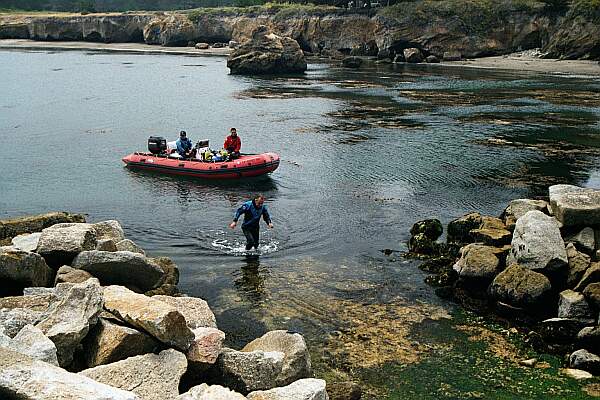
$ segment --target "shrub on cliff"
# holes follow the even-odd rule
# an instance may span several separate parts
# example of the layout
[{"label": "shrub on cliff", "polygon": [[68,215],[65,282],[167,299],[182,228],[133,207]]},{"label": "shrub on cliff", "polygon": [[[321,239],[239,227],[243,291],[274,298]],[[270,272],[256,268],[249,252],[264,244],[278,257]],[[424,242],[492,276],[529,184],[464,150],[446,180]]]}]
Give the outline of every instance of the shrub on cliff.
[{"label": "shrub on cliff", "polygon": [[596,22],[600,22],[600,0],[575,0],[571,6],[567,16],[573,18],[578,16]]},{"label": "shrub on cliff", "polygon": [[544,4],[535,0],[502,0],[498,1],[488,0],[425,0],[416,2],[411,1],[399,3],[381,10],[380,15],[407,23],[422,25],[428,24],[437,19],[460,21],[465,33],[482,33],[488,31],[490,27],[503,24],[513,12],[528,12],[533,13],[544,9]]}]

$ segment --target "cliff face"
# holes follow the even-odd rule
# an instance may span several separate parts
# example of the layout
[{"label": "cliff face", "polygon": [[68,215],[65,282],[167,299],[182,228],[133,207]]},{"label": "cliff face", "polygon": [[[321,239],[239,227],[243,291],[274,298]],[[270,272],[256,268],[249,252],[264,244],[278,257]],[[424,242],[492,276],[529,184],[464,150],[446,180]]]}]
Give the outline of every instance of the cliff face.
[{"label": "cliff face", "polygon": [[151,14],[99,14],[101,15],[46,16],[48,17],[30,16],[0,17],[0,38],[18,38],[48,41],[80,41],[105,42],[143,42],[143,28],[155,17]]},{"label": "cliff face", "polygon": [[418,47],[426,53],[440,56],[446,51],[458,51],[465,57],[476,57],[505,54],[519,50],[542,47],[554,58],[600,58],[600,26],[594,23],[566,18],[552,19],[541,12],[515,11],[484,27],[470,26],[459,18],[442,18],[433,16],[418,23],[410,19],[397,19],[380,15],[354,14],[341,11],[328,13],[256,13],[252,14],[212,13],[200,14],[191,21],[186,14],[168,13],[105,14],[37,17],[0,17],[0,38],[25,38],[39,40],[82,40],[102,42],[142,42],[166,46],[185,46],[190,42],[212,42],[243,41],[258,25],[265,25],[279,35],[293,37],[305,51],[324,54],[339,54],[376,55],[390,57],[408,47]]}]

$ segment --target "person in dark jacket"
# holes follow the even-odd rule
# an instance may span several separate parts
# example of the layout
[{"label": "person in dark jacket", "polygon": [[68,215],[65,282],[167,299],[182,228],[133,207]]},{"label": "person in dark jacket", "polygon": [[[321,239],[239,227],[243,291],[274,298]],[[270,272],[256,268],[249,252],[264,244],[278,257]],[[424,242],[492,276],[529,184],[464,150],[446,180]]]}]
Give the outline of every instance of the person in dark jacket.
[{"label": "person in dark jacket", "polygon": [[272,229],[273,225],[266,205],[264,205],[265,197],[262,195],[257,195],[253,200],[245,201],[237,210],[233,219],[233,220],[229,226],[233,230],[236,226],[239,218],[243,213],[244,217],[244,221],[242,225],[242,230],[247,240],[246,250],[249,250],[253,247],[258,250],[259,238],[260,219],[262,217],[270,229]]},{"label": "person in dark jacket", "polygon": [[230,128],[230,135],[226,139],[223,146],[224,149],[227,150],[231,157],[232,158],[236,158],[240,156],[241,144],[241,140],[237,133],[236,128]]},{"label": "person in dark jacket", "polygon": [[187,158],[192,156],[191,152],[192,150],[193,145],[191,140],[190,139],[186,137],[186,132],[181,130],[180,134],[180,138],[176,141],[177,153],[183,158]]}]

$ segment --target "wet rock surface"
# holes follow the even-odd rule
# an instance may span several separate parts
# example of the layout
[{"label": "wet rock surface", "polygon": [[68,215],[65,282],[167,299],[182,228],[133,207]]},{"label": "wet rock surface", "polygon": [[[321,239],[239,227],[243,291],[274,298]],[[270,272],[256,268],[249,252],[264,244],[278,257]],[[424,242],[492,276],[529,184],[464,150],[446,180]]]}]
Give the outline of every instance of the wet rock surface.
[{"label": "wet rock surface", "polygon": [[265,26],[259,26],[251,33],[251,38],[244,42],[231,53],[226,64],[230,69],[232,74],[270,74],[293,73],[304,72],[307,68],[305,57],[299,45],[294,39],[287,37],[281,37],[276,35]]},{"label": "wet rock surface", "polygon": [[303,378],[308,378],[312,376],[312,372],[310,356],[306,344],[301,334],[278,330],[276,331],[271,331],[247,344],[242,350],[245,352],[259,351],[270,352],[280,352],[284,354],[282,369],[276,381],[276,386],[284,386]]},{"label": "wet rock surface", "polygon": [[518,264],[513,264],[500,273],[493,281],[489,289],[491,296],[498,301],[504,302],[517,307],[539,307],[547,300],[551,289],[550,281],[543,275],[533,271]]}]

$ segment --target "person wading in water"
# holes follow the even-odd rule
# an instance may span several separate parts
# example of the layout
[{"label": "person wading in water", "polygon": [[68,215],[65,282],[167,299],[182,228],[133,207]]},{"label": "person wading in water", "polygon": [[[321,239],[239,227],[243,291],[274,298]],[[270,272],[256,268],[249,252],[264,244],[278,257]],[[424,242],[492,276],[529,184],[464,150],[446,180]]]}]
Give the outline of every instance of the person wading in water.
[{"label": "person wading in water", "polygon": [[272,229],[273,225],[266,205],[264,205],[265,197],[262,195],[256,195],[253,200],[250,200],[242,204],[237,210],[233,219],[233,220],[229,226],[233,230],[236,226],[239,218],[243,213],[244,217],[244,221],[242,225],[242,230],[247,240],[246,246],[246,250],[249,250],[253,247],[258,250],[259,240],[260,219],[262,217],[270,229]]}]

